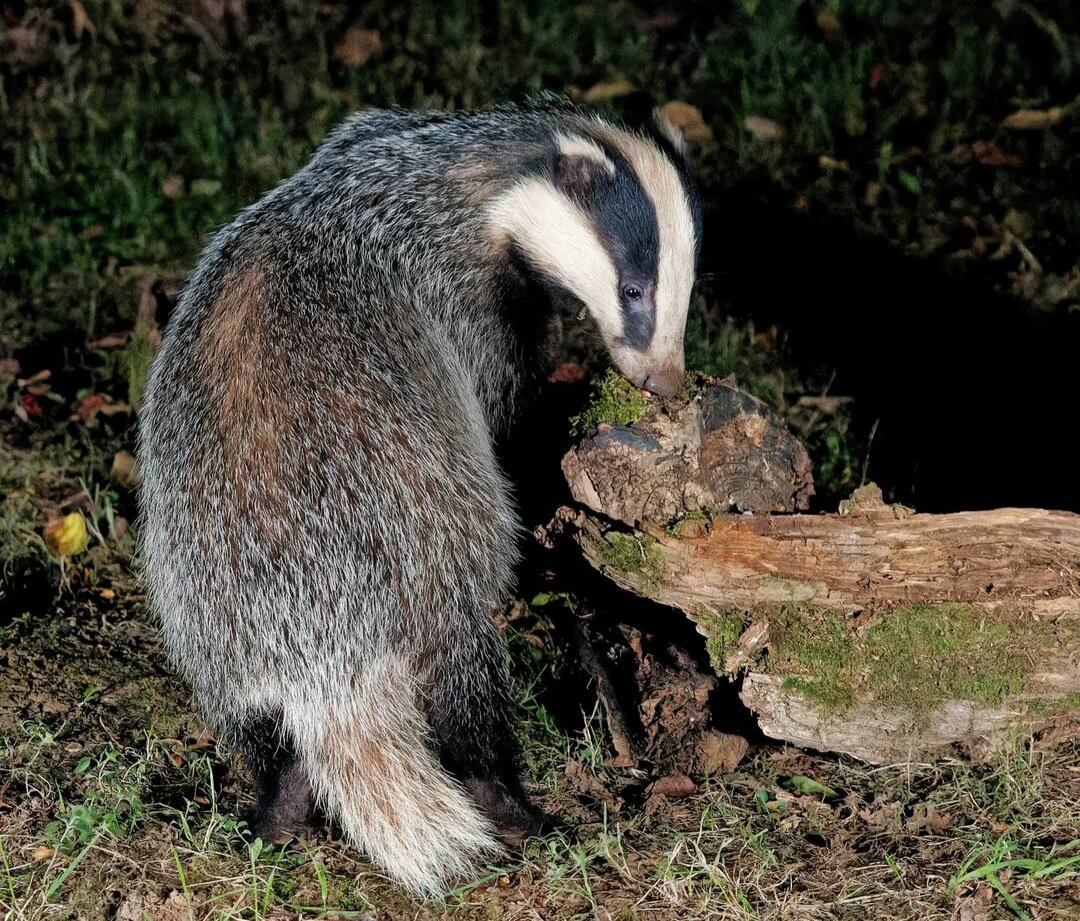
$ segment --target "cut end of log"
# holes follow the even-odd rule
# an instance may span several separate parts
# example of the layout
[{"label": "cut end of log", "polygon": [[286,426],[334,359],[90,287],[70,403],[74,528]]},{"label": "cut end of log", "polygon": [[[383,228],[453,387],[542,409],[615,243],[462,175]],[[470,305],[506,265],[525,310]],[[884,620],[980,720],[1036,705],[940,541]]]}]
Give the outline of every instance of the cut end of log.
[{"label": "cut end of log", "polygon": [[586,437],[563,458],[563,470],[576,501],[595,512],[630,525],[652,522],[664,525],[700,512],[793,512],[806,509],[814,492],[809,455],[766,403],[739,389],[731,379],[707,379],[683,401],[647,401],[634,394],[618,395],[617,384],[605,381],[597,395],[598,407],[578,418],[593,422]]}]

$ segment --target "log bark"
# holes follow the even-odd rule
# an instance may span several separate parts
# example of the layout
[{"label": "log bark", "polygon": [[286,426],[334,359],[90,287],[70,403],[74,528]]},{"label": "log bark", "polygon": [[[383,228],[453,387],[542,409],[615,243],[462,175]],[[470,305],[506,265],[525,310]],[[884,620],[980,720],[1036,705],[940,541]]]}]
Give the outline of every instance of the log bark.
[{"label": "log bark", "polygon": [[929,516],[884,503],[875,487],[860,490],[834,514],[769,514],[802,510],[813,488],[804,450],[770,411],[726,381],[712,382],[687,406],[657,414],[633,426],[602,426],[564,459],[564,470],[580,509],[564,514],[588,563],[622,587],[658,603],[657,623],[679,610],[697,625],[716,676],[740,683],[739,694],[766,735],[805,747],[847,753],[874,763],[933,757],[963,748],[976,752],[1012,733],[1074,732],[1080,722],[1080,515],[1035,509],[1008,509]]},{"label": "log bark", "polygon": [[875,763],[930,757],[957,743],[975,749],[1006,732],[1033,732],[1075,721],[1080,709],[1080,515],[1039,510],[1005,509],[955,514],[756,515],[715,517],[701,536],[679,537],[660,529],[628,532],[589,514],[577,517],[576,539],[590,563],[623,587],[690,616],[704,636],[716,674],[743,681],[740,694],[766,735],[806,747],[847,753]]}]

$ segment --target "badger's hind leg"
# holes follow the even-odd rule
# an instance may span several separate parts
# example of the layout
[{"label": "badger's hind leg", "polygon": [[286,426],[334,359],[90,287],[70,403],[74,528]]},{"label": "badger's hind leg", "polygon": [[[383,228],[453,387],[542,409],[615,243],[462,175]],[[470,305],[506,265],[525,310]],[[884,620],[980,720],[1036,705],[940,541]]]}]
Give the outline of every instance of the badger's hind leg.
[{"label": "badger's hind leg", "polygon": [[437,743],[442,764],[457,778],[494,827],[496,835],[507,847],[518,848],[529,837],[547,832],[553,824],[548,816],[534,806],[522,785],[522,751],[514,730],[513,707],[506,690],[510,684],[502,641],[492,625],[489,629],[477,629],[463,645],[469,661],[448,661],[437,671],[427,715]]},{"label": "badger's hind leg", "polygon": [[313,809],[312,788],[307,770],[283,731],[280,713],[261,713],[253,718],[248,718],[231,730],[230,734],[255,780],[256,803],[249,816],[249,825],[253,833],[265,841],[279,844],[298,837],[302,838],[314,832],[317,825]]}]

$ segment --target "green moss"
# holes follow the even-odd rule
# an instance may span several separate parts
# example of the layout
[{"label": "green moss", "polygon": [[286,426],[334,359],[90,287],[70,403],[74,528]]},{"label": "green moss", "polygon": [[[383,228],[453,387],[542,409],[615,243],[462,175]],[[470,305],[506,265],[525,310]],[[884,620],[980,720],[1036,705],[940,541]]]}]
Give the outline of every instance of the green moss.
[{"label": "green moss", "polygon": [[708,526],[713,518],[706,512],[700,509],[691,509],[671,520],[664,530],[673,537],[678,538],[685,536],[688,531],[696,537],[703,526]]},{"label": "green moss", "polygon": [[712,668],[720,676],[728,675],[724,664],[728,656],[738,643],[746,625],[746,619],[741,610],[723,613],[701,612],[693,617],[706,636],[706,648]]},{"label": "green moss", "polygon": [[1034,715],[1063,714],[1074,714],[1080,711],[1080,693],[1073,693],[1062,698],[1052,699],[1039,698],[1029,703],[1029,711]]},{"label": "green moss", "polygon": [[649,535],[612,531],[605,535],[599,549],[603,563],[607,568],[624,573],[639,574],[647,580],[656,580],[663,574],[664,563],[657,540]]},{"label": "green moss", "polygon": [[994,705],[1020,690],[1028,670],[1027,660],[1013,653],[1013,642],[1017,626],[988,620],[985,612],[960,603],[898,607],[881,616],[859,637],[838,615],[798,606],[783,607],[770,621],[770,671],[782,675],[784,687],[795,689],[833,713],[842,711],[863,696],[922,715],[947,700],[965,700]]},{"label": "green moss", "polygon": [[829,711],[841,711],[854,703],[854,668],[855,652],[852,636],[840,615],[821,612],[811,607],[782,606],[769,620],[770,648],[770,671],[785,673],[783,687],[796,689]]},{"label": "green moss", "polygon": [[872,626],[866,635],[866,654],[874,667],[869,670],[868,683],[878,697],[893,700],[914,711],[924,711],[943,699],[958,699],[997,704],[1021,688],[1027,669],[1024,661],[1012,651],[1014,628],[985,620],[983,613],[966,605],[942,604],[938,605],[918,605],[896,609],[887,617]]},{"label": "green moss", "polygon": [[602,423],[616,425],[631,425],[643,418],[648,408],[648,402],[634,386],[614,370],[609,370],[595,382],[592,397],[588,406],[582,412],[570,418],[571,431],[575,435],[582,436]]}]

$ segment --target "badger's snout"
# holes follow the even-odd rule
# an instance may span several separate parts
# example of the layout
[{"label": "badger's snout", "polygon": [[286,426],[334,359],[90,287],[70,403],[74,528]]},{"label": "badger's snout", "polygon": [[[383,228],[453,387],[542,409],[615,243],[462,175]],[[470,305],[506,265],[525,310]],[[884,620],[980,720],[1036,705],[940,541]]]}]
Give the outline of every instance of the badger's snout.
[{"label": "badger's snout", "polygon": [[647,374],[638,386],[658,396],[667,398],[676,396],[683,389],[684,371],[678,367],[666,367]]}]

